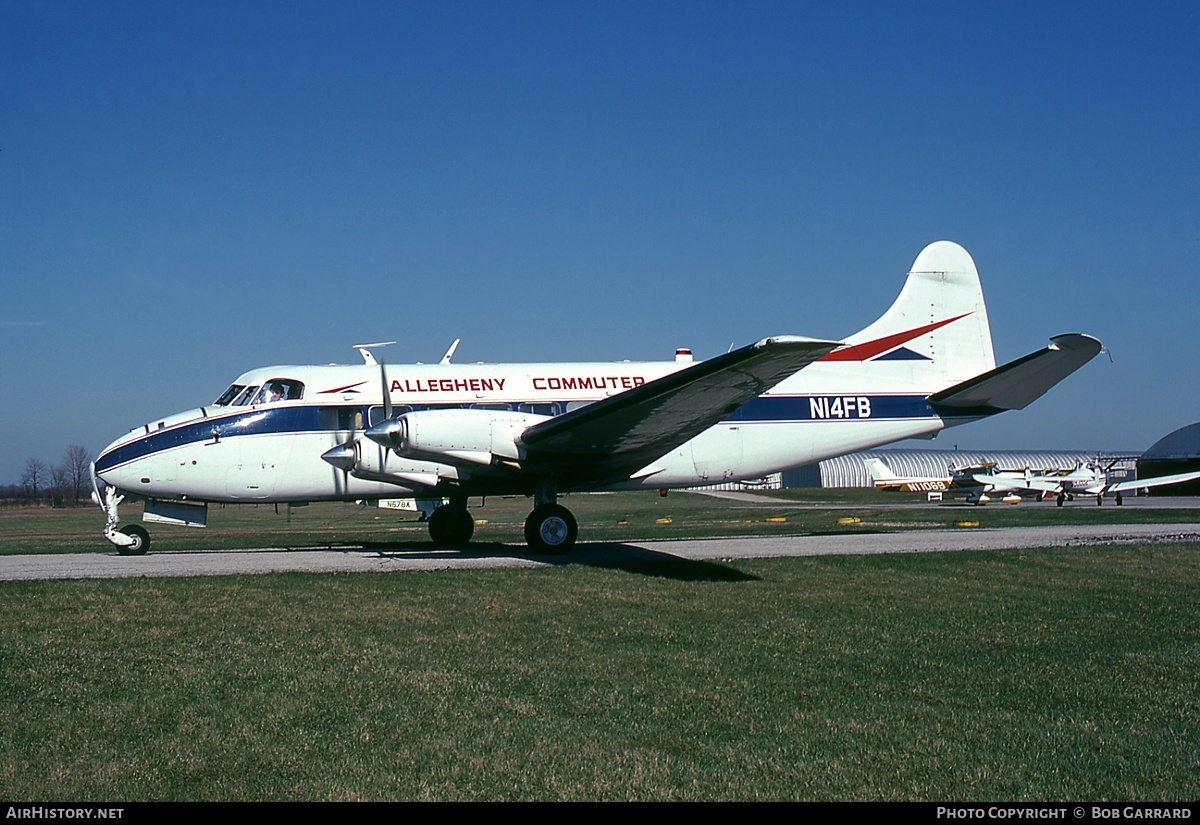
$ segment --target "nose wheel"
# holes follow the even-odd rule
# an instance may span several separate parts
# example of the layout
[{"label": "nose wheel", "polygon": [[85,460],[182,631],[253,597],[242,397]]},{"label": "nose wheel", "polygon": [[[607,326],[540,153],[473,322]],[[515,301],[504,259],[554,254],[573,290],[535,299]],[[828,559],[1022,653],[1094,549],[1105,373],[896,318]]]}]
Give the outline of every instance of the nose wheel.
[{"label": "nose wheel", "polygon": [[150,545],[150,536],[145,529],[137,525],[128,525],[118,531],[130,539],[132,543],[118,547],[118,554],[125,556],[138,556],[146,554]]}]

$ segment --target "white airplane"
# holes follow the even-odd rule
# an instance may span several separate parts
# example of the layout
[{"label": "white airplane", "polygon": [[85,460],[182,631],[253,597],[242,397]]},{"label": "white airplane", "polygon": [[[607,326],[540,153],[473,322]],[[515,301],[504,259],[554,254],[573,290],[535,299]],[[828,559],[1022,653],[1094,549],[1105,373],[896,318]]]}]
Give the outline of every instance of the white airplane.
[{"label": "white airplane", "polygon": [[952,480],[952,473],[948,472],[943,476],[897,476],[881,458],[864,459],[865,465],[876,489],[889,492],[941,492],[949,490]]},{"label": "white airplane", "polygon": [[[995,463],[988,463],[958,466],[950,465],[944,476],[897,476],[882,459],[875,458],[864,461],[876,489],[891,492],[951,492],[966,493],[966,502],[982,506],[992,499],[986,494],[996,489],[994,485],[978,481],[980,472],[987,471],[989,478],[996,477],[1018,479],[1026,477],[1027,471],[995,471]],[[1014,493],[1003,497],[1004,502],[1012,504],[1020,503],[1021,497]]]},{"label": "white airplane", "polygon": [[441,503],[428,519],[431,538],[440,545],[463,545],[475,530],[467,498],[491,495],[531,495],[535,504],[525,524],[525,539],[538,552],[564,552],[577,540],[576,520],[557,500],[565,492],[692,487],[761,476],[907,438],[933,436],[942,429],[1027,405],[1100,352],[1100,341],[1080,333],[1056,336],[1048,347],[997,368],[982,291],[974,262],[962,247],[942,240],[922,250],[893,305],[876,322],[841,342],[790,336],[772,337],[699,363],[685,353],[667,362],[474,365],[447,363],[383,367],[366,351],[361,366],[272,366],[244,373],[210,405],[153,421],[115,440],[95,459],[96,499],[108,517],[104,535],[126,555],[146,552],[150,536],[137,524],[118,530],[117,505],[127,494],[145,499],[145,519],[203,526],[209,502],[300,502],[410,497]]},{"label": "white airplane", "polygon": [[1037,492],[1044,497],[1055,497],[1060,508],[1068,498],[1073,498],[1077,495],[1094,495],[1098,505],[1102,504],[1104,495],[1113,494],[1118,505],[1122,503],[1122,494],[1132,490],[1177,484],[1200,479],[1200,471],[1145,479],[1139,479],[1110,483],[1107,479],[1107,472],[1097,461],[1080,464],[1070,471],[1028,476],[1024,479],[999,478],[988,474],[976,475],[975,479],[982,483],[991,483],[998,489],[1016,492],[1023,490]]}]

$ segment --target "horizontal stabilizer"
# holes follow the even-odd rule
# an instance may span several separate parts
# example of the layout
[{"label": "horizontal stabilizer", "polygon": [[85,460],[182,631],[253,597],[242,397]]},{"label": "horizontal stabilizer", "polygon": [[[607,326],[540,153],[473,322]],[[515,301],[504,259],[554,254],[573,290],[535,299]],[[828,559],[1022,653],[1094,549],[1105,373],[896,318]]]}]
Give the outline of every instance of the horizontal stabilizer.
[{"label": "horizontal stabilizer", "polygon": [[931,404],[944,409],[952,416],[957,411],[962,415],[982,415],[1006,410],[1023,409],[1100,352],[1101,344],[1096,338],[1082,334],[1068,334],[1052,337],[1050,346],[932,395],[928,399]]},{"label": "horizontal stabilizer", "polygon": [[559,465],[561,476],[583,477],[635,471],[701,433],[750,400],[767,391],[786,378],[838,347],[840,343],[793,336],[781,336],[767,339],[699,363],[650,382],[530,427],[520,436],[531,464]]}]

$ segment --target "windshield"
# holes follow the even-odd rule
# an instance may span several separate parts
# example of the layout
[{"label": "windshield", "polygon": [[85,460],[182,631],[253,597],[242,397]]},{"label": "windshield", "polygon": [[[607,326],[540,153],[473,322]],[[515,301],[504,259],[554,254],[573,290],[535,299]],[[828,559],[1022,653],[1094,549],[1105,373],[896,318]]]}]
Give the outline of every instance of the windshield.
[{"label": "windshield", "polygon": [[245,406],[258,388],[258,386],[247,386],[241,391],[231,403],[232,406]]},{"label": "windshield", "polygon": [[245,389],[244,385],[233,384],[213,402],[213,406],[225,406],[231,404],[234,398],[238,396],[241,391]]}]

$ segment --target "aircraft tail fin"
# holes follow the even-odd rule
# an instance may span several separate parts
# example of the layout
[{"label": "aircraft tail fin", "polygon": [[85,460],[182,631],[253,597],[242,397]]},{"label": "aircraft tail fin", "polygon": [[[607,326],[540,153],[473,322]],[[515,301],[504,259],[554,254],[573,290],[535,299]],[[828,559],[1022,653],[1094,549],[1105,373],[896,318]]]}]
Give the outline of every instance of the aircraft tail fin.
[{"label": "aircraft tail fin", "polygon": [[912,388],[933,392],[992,370],[995,366],[990,327],[979,277],[974,261],[964,248],[953,242],[939,241],[928,245],[917,257],[900,294],[890,308],[874,323],[845,340],[845,346],[827,355],[822,362],[850,361],[869,362],[885,367],[897,380]]},{"label": "aircraft tail fin", "polygon": [[900,478],[879,458],[865,459],[864,462],[872,480],[876,485],[896,481]]}]

